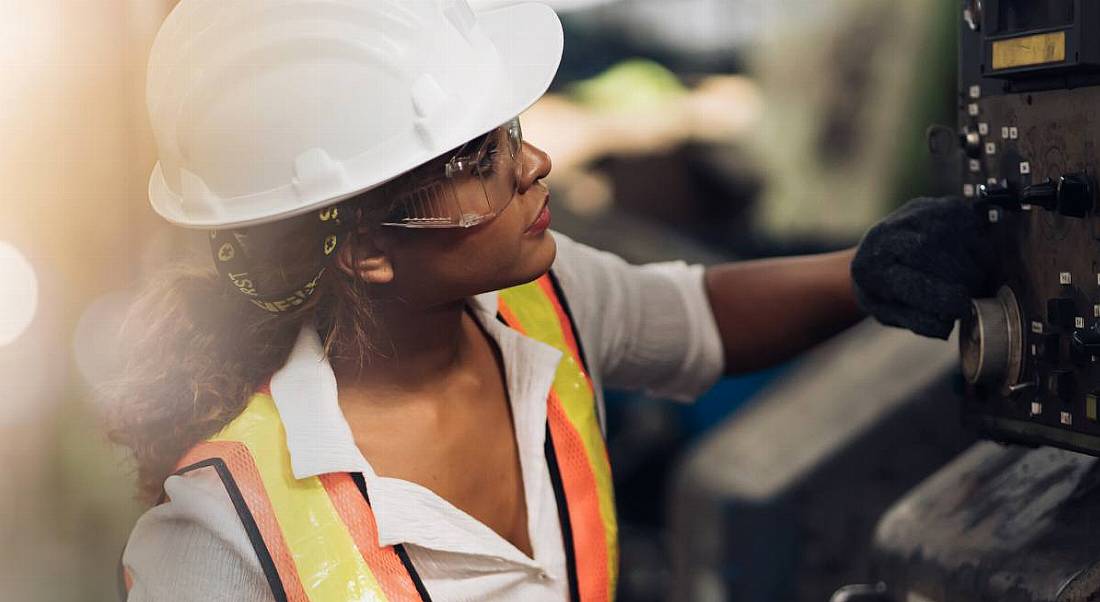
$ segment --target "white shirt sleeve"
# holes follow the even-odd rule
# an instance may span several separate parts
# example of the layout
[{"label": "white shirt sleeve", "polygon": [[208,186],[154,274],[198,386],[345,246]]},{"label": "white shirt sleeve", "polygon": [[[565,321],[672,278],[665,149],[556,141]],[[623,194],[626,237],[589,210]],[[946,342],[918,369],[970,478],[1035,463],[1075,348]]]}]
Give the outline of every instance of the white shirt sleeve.
[{"label": "white shirt sleeve", "polygon": [[133,581],[127,602],[273,602],[274,597],[243,526],[221,481],[212,468],[203,468],[183,476],[170,476],[164,484],[170,501],[147,511],[135,524],[123,556],[123,564],[129,568]]},{"label": "white shirt sleeve", "polygon": [[724,372],[724,349],[704,287],[704,267],[677,262],[632,265],[615,255],[586,246],[554,231],[559,253],[553,267],[574,317],[591,369],[601,377],[603,386],[615,389],[643,390],[655,396],[685,401],[698,397],[715,383]]}]

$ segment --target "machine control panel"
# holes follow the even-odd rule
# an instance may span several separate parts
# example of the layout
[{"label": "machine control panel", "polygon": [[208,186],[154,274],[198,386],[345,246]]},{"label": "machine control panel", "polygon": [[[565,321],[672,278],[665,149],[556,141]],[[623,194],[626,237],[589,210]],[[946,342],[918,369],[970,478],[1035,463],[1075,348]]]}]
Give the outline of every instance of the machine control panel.
[{"label": "machine control panel", "polygon": [[958,153],[962,174],[962,193],[988,221],[1000,260],[996,290],[974,301],[970,317],[961,324],[960,352],[967,389],[964,417],[991,438],[1033,444],[1047,444],[1100,455],[1100,420],[1096,403],[1100,396],[1100,209],[1097,205],[1097,178],[1100,168],[1100,3],[1092,0],[962,0],[959,20],[960,46]]}]

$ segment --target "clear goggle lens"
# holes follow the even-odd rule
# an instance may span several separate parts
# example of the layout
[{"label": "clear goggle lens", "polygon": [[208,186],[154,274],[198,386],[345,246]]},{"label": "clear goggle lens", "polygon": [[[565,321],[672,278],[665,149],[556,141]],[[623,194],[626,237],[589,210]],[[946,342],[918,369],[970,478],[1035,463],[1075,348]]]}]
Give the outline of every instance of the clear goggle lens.
[{"label": "clear goggle lens", "polygon": [[516,118],[484,135],[472,140],[457,150],[451,158],[441,165],[436,160],[427,164],[427,174],[417,169],[409,179],[418,183],[414,188],[402,188],[387,196],[391,207],[382,221],[382,225],[411,228],[468,228],[488,221],[506,208],[513,198],[521,169],[522,145],[522,133],[519,120]]}]

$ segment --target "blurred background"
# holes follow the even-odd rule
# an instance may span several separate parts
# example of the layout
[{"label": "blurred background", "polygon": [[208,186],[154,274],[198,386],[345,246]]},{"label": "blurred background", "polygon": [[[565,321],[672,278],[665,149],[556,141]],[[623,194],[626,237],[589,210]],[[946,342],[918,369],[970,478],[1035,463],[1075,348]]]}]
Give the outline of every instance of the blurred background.
[{"label": "blurred background", "polygon": [[[552,154],[556,230],[639,263],[678,258],[701,263],[836,249],[855,244],[867,226],[911,196],[955,190],[950,175],[928,157],[924,131],[932,123],[954,123],[956,6],[932,0],[562,0],[556,3],[566,29],[565,61],[550,93],[524,116],[525,136]],[[183,254],[190,235],[164,225],[147,206],[146,185],[155,156],[143,104],[146,53],[173,0],[0,0],[0,377],[6,391],[0,406],[0,454],[6,466],[0,501],[0,600],[114,600],[116,562],[140,507],[133,500],[132,473],[124,453],[107,445],[93,392],[118,372],[116,332],[134,288],[160,265]],[[735,473],[744,481],[726,481],[721,491],[752,489],[780,472],[831,471],[821,457],[840,458],[803,437],[770,455],[753,420],[789,425],[784,404],[800,398],[827,408],[825,390],[850,400],[854,391],[875,390],[866,365],[835,364],[836,347],[764,373],[726,380],[692,406],[609,393],[609,433],[623,532],[622,600],[703,599],[820,599],[865,569],[858,549],[886,504],[956,452],[966,441],[958,432],[920,432],[910,456],[861,469],[879,484],[845,482],[833,496],[799,497],[797,486],[754,489],[754,514],[727,501],[717,541],[702,541],[697,519],[720,493],[710,480]],[[941,345],[915,350],[865,325],[845,344],[881,358],[899,354],[932,372],[911,384],[922,387],[949,354]],[[737,440],[760,443],[746,450],[721,447],[742,430]],[[812,541],[845,542],[851,549],[813,548]],[[834,506],[853,514],[842,526],[832,522]],[[763,523],[772,529],[763,544],[753,539]],[[768,463],[804,455],[797,467]],[[868,421],[899,414],[886,405]],[[815,540],[805,534],[812,525],[823,526]],[[759,597],[732,595],[758,587]]]}]

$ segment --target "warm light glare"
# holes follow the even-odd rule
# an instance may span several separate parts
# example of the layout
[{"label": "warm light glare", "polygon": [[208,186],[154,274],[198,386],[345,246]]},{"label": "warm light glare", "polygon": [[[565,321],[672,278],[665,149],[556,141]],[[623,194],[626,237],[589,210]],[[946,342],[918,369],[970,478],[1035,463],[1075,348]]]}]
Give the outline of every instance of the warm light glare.
[{"label": "warm light glare", "polygon": [[116,377],[121,369],[120,343],[119,337],[126,311],[131,301],[131,296],[125,292],[113,292],[98,298],[85,310],[79,320],[73,335],[73,349],[76,366],[87,384],[95,388]]},{"label": "warm light glare", "polygon": [[33,268],[24,256],[13,246],[0,241],[0,347],[14,342],[29,327],[36,313],[38,302],[38,282]]}]

